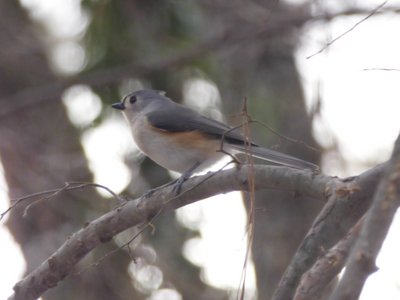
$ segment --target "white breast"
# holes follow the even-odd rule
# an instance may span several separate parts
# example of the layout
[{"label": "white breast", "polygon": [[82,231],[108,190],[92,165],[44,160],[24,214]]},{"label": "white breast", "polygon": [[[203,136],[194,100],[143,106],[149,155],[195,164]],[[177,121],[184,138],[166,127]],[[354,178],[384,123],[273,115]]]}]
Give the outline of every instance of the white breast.
[{"label": "white breast", "polygon": [[131,123],[133,137],[140,150],[144,153],[151,159],[163,167],[180,173],[184,173],[196,164],[199,164],[195,171],[200,171],[210,166],[223,157],[223,153],[217,152],[220,143],[217,139],[206,144],[196,139],[200,139],[201,134],[197,133],[175,134],[152,129],[145,117],[138,117],[133,124]]}]

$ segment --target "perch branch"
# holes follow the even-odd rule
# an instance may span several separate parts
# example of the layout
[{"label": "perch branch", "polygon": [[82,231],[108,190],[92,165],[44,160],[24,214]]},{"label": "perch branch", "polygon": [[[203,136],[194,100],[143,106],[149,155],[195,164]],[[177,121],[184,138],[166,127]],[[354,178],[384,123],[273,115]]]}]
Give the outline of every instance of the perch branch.
[{"label": "perch branch", "polygon": [[[128,228],[145,223],[158,213],[166,213],[174,209],[217,194],[238,190],[247,190],[249,166],[242,166],[215,173],[208,174],[191,178],[183,185],[184,193],[177,198],[170,185],[156,190],[149,196],[129,201],[115,209],[88,223],[81,229],[69,237],[64,244],[36,269],[14,286],[14,294],[8,299],[17,300],[23,299],[25,300],[36,299],[47,290],[55,286],[68,275],[70,274],[79,261],[92,250],[101,244],[109,241],[117,234]],[[255,189],[269,188],[276,189],[282,189],[320,199],[325,199],[325,190],[343,184],[337,179],[322,175],[316,175],[310,172],[281,167],[263,166],[255,165],[251,171],[255,173],[254,184]],[[199,184],[206,179],[208,184]]]}]

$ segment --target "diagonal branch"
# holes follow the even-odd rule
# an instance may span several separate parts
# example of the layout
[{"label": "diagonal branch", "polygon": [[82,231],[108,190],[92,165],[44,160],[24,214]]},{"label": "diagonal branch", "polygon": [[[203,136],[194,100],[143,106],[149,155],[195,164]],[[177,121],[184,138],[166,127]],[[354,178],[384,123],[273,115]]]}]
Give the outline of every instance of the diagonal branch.
[{"label": "diagonal branch", "polygon": [[313,265],[316,259],[328,249],[335,245],[354,225],[368,209],[372,201],[371,196],[375,191],[380,179],[387,164],[387,162],[367,171],[356,177],[349,178],[345,180],[346,186],[338,186],[333,189],[326,190],[327,196],[329,200],[316,219],[314,223],[299,247],[282,277],[277,289],[273,296],[272,300],[283,300],[292,299],[302,275]]},{"label": "diagonal branch", "polygon": [[[184,192],[178,199],[175,195],[171,185],[155,190],[150,196],[129,201],[110,212],[91,222],[70,237],[55,253],[30,274],[14,286],[15,293],[9,299],[35,299],[49,289],[55,286],[69,274],[80,260],[92,250],[103,243],[107,242],[120,232],[128,228],[145,223],[160,213],[165,213],[171,210],[216,194],[237,190],[247,190],[249,166],[243,166],[238,169],[234,168],[224,171],[191,178],[183,185]],[[265,188],[284,189],[308,195],[315,198],[323,198],[325,187],[340,183],[335,179],[320,175],[316,176],[309,172],[295,170],[283,167],[254,166],[255,178],[254,184],[257,189]],[[200,184],[206,180],[208,184]]]},{"label": "diagonal branch", "polygon": [[366,16],[362,19],[356,23],[350,28],[335,38],[330,41],[323,47],[318,51],[313,54],[306,57],[308,59],[309,59],[321,53],[329,47],[334,43],[348,34],[352,31],[358,26],[374,15],[378,13],[387,3],[390,0],[386,0],[383,2],[374,9]]},{"label": "diagonal branch", "polygon": [[373,203],[366,216],[365,223],[361,229],[360,236],[356,244],[349,257],[346,270],[342,278],[330,299],[332,300],[347,299],[358,299],[365,282],[369,275],[377,270],[375,262],[377,256],[391,224],[395,214],[400,204],[400,134],[395,144],[395,148],[392,157],[387,165],[383,176],[375,193]]},{"label": "diagonal branch", "polygon": [[[157,214],[164,213],[211,196],[236,190],[247,190],[249,166],[240,166],[242,167],[190,178],[183,186],[184,193],[177,198],[170,185],[156,190],[148,197],[143,197],[129,201],[88,224],[70,237],[60,248],[36,269],[14,286],[15,293],[8,299],[12,300],[25,300],[36,299],[46,291],[53,287],[70,274],[74,267],[91,251],[98,246],[109,241],[117,234],[128,228],[145,223]],[[254,174],[254,188],[258,190],[264,188],[281,189],[301,194],[324,201],[328,198],[327,191],[334,191],[328,200],[333,202],[335,197],[339,201],[344,200],[339,191],[349,191],[354,183],[322,175],[316,175],[310,172],[281,167],[276,167],[261,165],[256,165],[251,167]],[[378,167],[361,175],[358,181],[359,188],[350,193],[346,192],[346,200],[350,203],[357,203],[360,197],[365,197],[375,188],[370,183],[380,177],[382,167]],[[206,180],[208,184],[199,184]]]},{"label": "diagonal branch", "polygon": [[320,299],[325,289],[339,273],[343,268],[351,249],[359,235],[359,234],[364,218],[361,218],[345,237],[341,240],[323,256],[317,260],[310,270],[303,274],[295,295],[294,300],[316,299]]}]

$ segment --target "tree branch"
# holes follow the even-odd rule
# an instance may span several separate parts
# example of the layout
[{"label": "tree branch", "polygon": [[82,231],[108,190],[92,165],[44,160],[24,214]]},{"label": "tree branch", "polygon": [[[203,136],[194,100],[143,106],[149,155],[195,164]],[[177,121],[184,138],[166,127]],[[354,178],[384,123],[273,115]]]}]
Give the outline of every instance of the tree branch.
[{"label": "tree branch", "polygon": [[322,257],[318,259],[310,270],[304,273],[298,286],[293,300],[320,299],[325,289],[339,273],[343,268],[352,247],[358,237],[364,218],[361,218],[345,237],[341,240]]},{"label": "tree branch", "polygon": [[374,192],[383,174],[384,169],[388,163],[384,163],[357,176],[342,180],[346,185],[340,185],[332,189],[327,189],[326,193],[329,200],[320,213],[309,231],[297,250],[283,276],[273,296],[272,300],[283,300],[292,299],[301,277],[313,264],[317,258],[322,255],[347,233],[368,209],[372,200],[371,196]]},{"label": "tree branch", "polygon": [[395,144],[395,148],[392,157],[386,166],[384,174],[375,193],[373,203],[371,208],[367,213],[365,222],[360,233],[360,236],[348,260],[346,271],[330,299],[335,300],[358,299],[365,282],[369,275],[377,270],[375,263],[376,258],[389,229],[396,211],[400,204],[400,134]]},{"label": "tree branch", "polygon": [[309,59],[321,53],[338,40],[340,39],[352,31],[358,26],[374,15],[380,10],[384,7],[389,0],[386,0],[383,2],[374,9],[366,16],[362,19],[356,23],[350,28],[335,38],[330,41],[323,47],[319,50],[313,54],[305,58]]},{"label": "tree branch", "polygon": [[[8,299],[15,300],[26,300],[35,299],[62,280],[72,271],[76,264],[92,250],[101,244],[109,241],[117,234],[130,227],[146,223],[155,216],[217,194],[238,190],[247,190],[249,166],[242,166],[238,168],[234,168],[216,173],[209,173],[205,175],[190,178],[183,186],[184,193],[178,197],[174,196],[173,187],[167,185],[156,190],[148,197],[142,197],[129,201],[86,225],[72,236],[52,255],[36,269],[14,286],[15,293]],[[325,201],[329,198],[329,202],[336,201],[341,202],[345,200],[351,203],[357,204],[361,198],[371,193],[375,186],[370,183],[376,181],[381,174],[382,167],[378,167],[361,175],[358,180],[342,180],[322,175],[317,175],[309,172],[282,167],[276,167],[261,165],[252,166],[252,171],[255,175],[254,184],[256,190],[267,188],[280,189],[302,194]],[[354,181],[358,183],[358,188],[354,189]]]}]

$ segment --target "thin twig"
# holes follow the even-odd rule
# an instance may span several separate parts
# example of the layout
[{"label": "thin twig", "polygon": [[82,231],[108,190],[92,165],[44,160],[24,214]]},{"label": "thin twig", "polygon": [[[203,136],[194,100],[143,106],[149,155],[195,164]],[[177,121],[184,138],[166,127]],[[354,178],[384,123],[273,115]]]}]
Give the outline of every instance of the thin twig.
[{"label": "thin twig", "polygon": [[50,194],[50,195],[42,197],[41,198],[36,200],[33,202],[28,204],[24,209],[22,216],[24,218],[28,215],[28,211],[34,206],[44,201],[51,200],[62,192],[66,190],[70,185],[69,183],[65,183],[65,185],[53,193]]},{"label": "thin twig", "polygon": [[255,179],[254,164],[254,160],[251,147],[252,147],[250,126],[249,125],[251,120],[248,113],[247,104],[247,98],[244,98],[242,107],[243,127],[244,143],[246,151],[246,162],[249,166],[249,170],[247,174],[248,190],[249,198],[248,221],[248,226],[247,230],[248,236],[248,240],[242,272],[238,292],[238,299],[244,300],[245,294],[246,285],[247,269],[253,244],[254,238],[255,214]]},{"label": "thin twig", "polygon": [[[110,251],[105,254],[97,260],[88,266],[82,269],[75,273],[73,273],[73,275],[78,276],[92,268],[99,266],[101,263],[114,254],[127,247],[131,258],[134,262],[136,261],[130,251],[130,244],[143,233],[145,229],[151,226],[151,220],[147,222],[146,221],[145,226],[144,226],[125,243],[117,248]],[[154,218],[159,214],[157,214],[152,218]]]},{"label": "thin twig", "polygon": [[[19,205],[23,202],[31,199],[35,201],[27,206],[24,211],[24,217],[28,211],[31,207],[33,205],[44,200],[48,200],[53,198],[63,191],[77,190],[83,188],[90,186],[103,189],[107,191],[116,199],[121,203],[125,202],[123,199],[110,189],[103,185],[95,183],[83,182],[66,182],[65,185],[59,188],[48,190],[30,194],[25,196],[9,200],[12,204],[4,211],[0,215],[0,221],[14,208]],[[34,199],[38,197],[42,198],[35,200]]]},{"label": "thin twig", "polygon": [[352,31],[358,26],[374,15],[382,8],[386,5],[389,0],[386,0],[383,2],[374,9],[365,17],[356,23],[350,28],[332,40],[330,41],[323,47],[318,51],[315,53],[305,58],[309,59],[319,54],[325,50],[334,43]]},{"label": "thin twig", "polygon": [[392,71],[399,72],[400,70],[400,69],[392,68],[364,68],[363,71]]},{"label": "thin twig", "polygon": [[122,204],[126,202],[126,200],[124,199],[109,188],[103,185],[97,183],[87,182],[72,181],[68,183],[70,184],[74,184],[81,185],[80,187],[83,187],[90,186],[98,188],[103,189],[113,196],[114,199],[118,200],[119,203]]},{"label": "thin twig", "polygon": [[304,146],[308,149],[321,154],[322,150],[307,144],[307,143],[301,140],[295,139],[287,136],[280,133],[269,125],[263,122],[256,120],[250,119],[249,122],[252,123],[256,123],[261,125],[269,130],[274,134],[280,138],[292,143],[299,144]]}]

